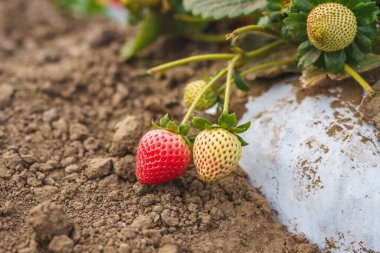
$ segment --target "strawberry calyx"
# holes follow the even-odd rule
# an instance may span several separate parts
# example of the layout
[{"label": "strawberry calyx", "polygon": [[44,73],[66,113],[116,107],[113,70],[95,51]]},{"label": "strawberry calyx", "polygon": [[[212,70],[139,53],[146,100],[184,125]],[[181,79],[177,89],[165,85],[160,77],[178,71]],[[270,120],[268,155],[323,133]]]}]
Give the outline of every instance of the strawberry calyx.
[{"label": "strawberry calyx", "polygon": [[238,135],[248,130],[251,124],[251,122],[249,121],[245,123],[238,126],[237,125],[237,120],[236,115],[235,113],[227,114],[229,113],[224,113],[219,116],[218,121],[217,123],[213,123],[209,120],[205,118],[197,117],[193,117],[192,122],[193,127],[199,130],[199,132],[195,133],[195,136],[204,130],[211,129],[220,128],[224,129],[233,134],[238,138],[242,145],[243,146],[247,146],[248,144],[243,138]]},{"label": "strawberry calyx", "polygon": [[170,118],[168,114],[166,114],[159,120],[159,124],[155,123],[152,119],[152,126],[157,129],[162,129],[181,135],[182,137],[188,145],[190,148],[192,145],[192,143],[187,136],[189,134],[190,130],[190,126],[186,124],[182,124],[178,126],[178,124],[174,121],[170,120]]}]

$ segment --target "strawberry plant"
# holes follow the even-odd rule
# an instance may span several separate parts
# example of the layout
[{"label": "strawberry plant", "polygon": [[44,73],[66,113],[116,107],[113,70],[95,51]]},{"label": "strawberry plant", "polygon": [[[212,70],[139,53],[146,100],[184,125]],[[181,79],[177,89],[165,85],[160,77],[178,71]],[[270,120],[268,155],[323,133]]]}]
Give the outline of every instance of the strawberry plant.
[{"label": "strawberry plant", "polygon": [[[358,74],[380,66],[380,57],[376,43],[380,38],[377,26],[379,11],[375,1],[343,0],[295,0],[291,1],[281,0],[183,0],[182,11],[188,15],[189,13],[205,19],[220,19],[260,13],[255,23],[236,29],[224,37],[231,42],[231,52],[193,56],[166,63],[152,68],[147,72],[153,75],[174,67],[198,61],[227,61],[226,67],[218,71],[217,74],[206,79],[189,83],[184,89],[184,103],[189,108],[179,127],[174,123],[158,126],[182,137],[184,141],[192,150],[195,168],[200,179],[209,182],[217,180],[229,174],[236,166],[241,156],[241,148],[248,144],[238,135],[249,128],[250,122],[236,127],[236,114],[228,112],[232,86],[234,83],[239,90],[248,91],[249,86],[244,79],[247,75],[275,67],[283,69],[296,65],[302,73],[301,81],[305,89],[318,83],[313,78],[324,73],[332,79],[353,78],[366,90],[369,96],[376,95],[371,86]],[[192,118],[192,125],[196,130],[192,136],[188,137],[189,129],[188,123],[194,110],[205,110],[218,103],[221,110],[217,124],[206,119],[196,117]],[[244,42],[250,33],[265,35],[269,42],[253,49]],[[151,156],[153,164],[162,162],[159,156]],[[162,168],[171,168],[168,160]],[[137,164],[141,163],[142,158],[138,156]],[[289,56],[284,58],[284,51]],[[222,92],[225,98],[220,99]]]}]

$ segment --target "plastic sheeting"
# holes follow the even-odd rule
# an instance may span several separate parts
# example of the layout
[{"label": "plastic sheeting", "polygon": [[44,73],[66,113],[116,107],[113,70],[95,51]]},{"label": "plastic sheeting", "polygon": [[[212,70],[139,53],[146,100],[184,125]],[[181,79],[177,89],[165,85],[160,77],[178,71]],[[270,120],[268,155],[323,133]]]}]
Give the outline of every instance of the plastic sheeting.
[{"label": "plastic sheeting", "polygon": [[334,252],[366,252],[370,250],[380,251],[380,143],[375,136],[374,128],[360,120],[355,112],[357,108],[348,101],[339,101],[343,106],[334,108],[333,103],[340,100],[341,88],[329,89],[330,96],[321,95],[304,98],[301,102],[296,100],[296,90],[292,85],[283,83],[274,86],[260,97],[251,98],[247,104],[247,111],[243,116],[240,123],[252,120],[252,127],[241,136],[251,144],[244,148],[240,165],[249,175],[254,186],[260,188],[268,200],[272,208],[278,212],[279,221],[291,231],[304,233],[312,242],[317,243],[321,249],[330,249]]}]

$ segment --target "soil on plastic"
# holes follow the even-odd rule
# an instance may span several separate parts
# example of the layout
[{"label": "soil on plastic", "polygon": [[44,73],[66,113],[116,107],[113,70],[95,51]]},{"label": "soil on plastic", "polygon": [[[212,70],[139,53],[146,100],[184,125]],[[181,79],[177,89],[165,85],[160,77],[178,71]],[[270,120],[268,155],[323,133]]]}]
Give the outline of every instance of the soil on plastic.
[{"label": "soil on plastic", "polygon": [[140,58],[127,64],[119,59],[119,50],[123,42],[133,31],[102,20],[78,20],[63,14],[49,3],[41,0],[13,0],[0,2],[0,232],[0,252],[121,252],[310,252],[317,252],[317,247],[309,243],[303,235],[291,234],[276,221],[275,215],[264,198],[250,185],[246,175],[239,169],[232,175],[217,183],[207,184],[197,180],[191,167],[183,177],[166,184],[155,186],[145,186],[138,183],[134,174],[135,152],[138,141],[142,134],[149,129],[151,119],[158,119],[167,111],[177,120],[185,111],[180,101],[183,85],[206,70],[212,70],[215,66],[203,63],[177,68],[156,79],[144,74],[147,68],[157,63],[193,54],[212,51],[214,46],[195,44],[173,38],[165,38],[158,42]]}]

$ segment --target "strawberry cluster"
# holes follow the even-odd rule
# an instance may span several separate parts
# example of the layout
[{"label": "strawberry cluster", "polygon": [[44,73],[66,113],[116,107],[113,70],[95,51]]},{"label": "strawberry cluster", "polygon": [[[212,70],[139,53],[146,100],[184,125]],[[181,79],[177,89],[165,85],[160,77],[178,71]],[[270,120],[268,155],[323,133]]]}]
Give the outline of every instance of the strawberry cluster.
[{"label": "strawberry cluster", "polygon": [[196,130],[192,136],[187,137],[190,131],[190,126],[183,124],[179,126],[166,115],[161,119],[159,125],[152,123],[156,129],[150,131],[144,135],[139,143],[136,162],[136,176],[140,183],[145,184],[160,184],[174,179],[179,177],[185,172],[193,158],[197,174],[202,181],[211,182],[222,178],[230,174],[235,168],[241,157],[242,149],[247,143],[237,134],[245,131],[250,127],[250,122],[236,127],[237,120],[234,113],[232,114],[223,114],[219,117],[217,125],[204,118],[193,117],[192,124]]}]

